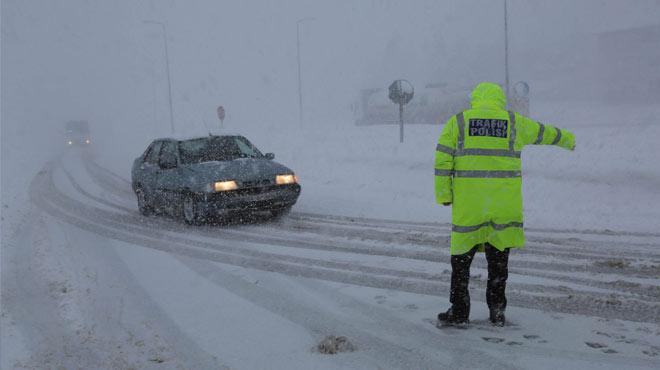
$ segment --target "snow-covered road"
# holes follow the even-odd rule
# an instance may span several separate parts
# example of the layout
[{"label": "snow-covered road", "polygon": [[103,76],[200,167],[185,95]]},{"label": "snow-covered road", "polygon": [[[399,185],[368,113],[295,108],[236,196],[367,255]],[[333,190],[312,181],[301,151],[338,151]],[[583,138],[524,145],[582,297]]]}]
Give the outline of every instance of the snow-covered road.
[{"label": "snow-covered road", "polygon": [[[503,329],[486,326],[485,294],[486,266],[483,258],[476,258],[472,271],[473,326],[470,330],[437,329],[430,323],[436,313],[446,308],[449,287],[448,224],[295,213],[279,221],[191,227],[165,217],[142,217],[137,211],[129,182],[94,162],[87,153],[72,151],[45,166],[31,182],[29,193],[34,205],[3,256],[3,295],[7,308],[3,313],[3,347],[9,340],[13,349],[2,360],[2,367],[129,368],[408,368],[558,368],[657,368],[660,361],[660,233],[567,229],[528,229],[528,249],[512,254],[508,290],[510,324]],[[312,351],[325,335],[346,335],[358,348],[355,352],[329,356]]]}]

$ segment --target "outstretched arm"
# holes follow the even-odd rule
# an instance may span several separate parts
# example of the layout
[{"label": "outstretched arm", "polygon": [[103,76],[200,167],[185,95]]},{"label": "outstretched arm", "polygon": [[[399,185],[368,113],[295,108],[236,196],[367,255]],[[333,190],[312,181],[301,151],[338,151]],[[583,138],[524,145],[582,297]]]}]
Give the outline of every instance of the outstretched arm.
[{"label": "outstretched arm", "polygon": [[453,117],[446,122],[444,126],[436,147],[435,160],[435,198],[437,203],[447,205],[451,204],[453,198],[452,191],[452,172],[454,165],[454,153],[456,149],[457,136],[456,119]]},{"label": "outstretched arm", "polygon": [[562,129],[541,123],[517,114],[517,122],[520,122],[518,130],[522,131],[520,135],[524,145],[556,145],[566,149],[573,150],[575,146],[575,138],[572,132]]}]

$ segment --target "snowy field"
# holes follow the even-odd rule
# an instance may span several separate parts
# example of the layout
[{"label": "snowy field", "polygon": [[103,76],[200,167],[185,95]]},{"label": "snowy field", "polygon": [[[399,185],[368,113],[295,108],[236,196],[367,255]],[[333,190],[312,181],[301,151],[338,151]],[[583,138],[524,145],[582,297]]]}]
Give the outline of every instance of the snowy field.
[{"label": "snowy field", "polygon": [[[276,152],[276,159],[298,171],[304,191],[292,214],[282,220],[220,226],[190,227],[168,217],[140,217],[128,182],[130,165],[148,144],[144,137],[127,140],[122,151],[100,145],[88,151],[72,149],[52,158],[22,157],[22,142],[13,142],[2,151],[16,159],[5,170],[19,175],[2,183],[11,187],[3,195],[2,306],[1,369],[65,368],[70,369],[488,369],[557,369],[641,369],[660,368],[660,174],[658,140],[660,136],[660,106],[594,106],[554,102],[535,107],[537,119],[574,131],[578,147],[572,152],[556,148],[528,147],[523,155],[527,248],[513,253],[510,262],[508,325],[501,329],[488,326],[485,301],[486,263],[482,255],[475,259],[471,273],[472,325],[469,329],[437,329],[431,321],[448,306],[449,275],[449,209],[433,204],[433,149],[441,127],[419,126],[406,128],[406,143],[399,145],[397,127],[357,127],[333,122],[324,129],[300,130],[294,139],[275,124],[231,126],[227,130],[244,134],[265,152]],[[316,351],[316,344],[328,335],[346,336],[356,350],[329,356]]]}]

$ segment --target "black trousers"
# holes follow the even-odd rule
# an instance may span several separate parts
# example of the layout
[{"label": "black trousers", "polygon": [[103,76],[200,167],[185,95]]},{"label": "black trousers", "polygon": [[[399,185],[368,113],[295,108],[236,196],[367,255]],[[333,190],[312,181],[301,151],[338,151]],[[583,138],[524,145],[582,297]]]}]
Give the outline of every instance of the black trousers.
[{"label": "black trousers", "polygon": [[[486,242],[485,247],[485,252],[488,265],[488,278],[486,295],[489,309],[503,312],[506,307],[505,287],[508,276],[508,266],[509,248],[502,252]],[[469,272],[472,261],[479,246],[475,246],[472,250],[464,254],[451,256],[452,275],[451,280],[450,301],[452,304],[452,310],[455,315],[467,319],[470,311],[470,300],[468,288],[470,274]]]}]

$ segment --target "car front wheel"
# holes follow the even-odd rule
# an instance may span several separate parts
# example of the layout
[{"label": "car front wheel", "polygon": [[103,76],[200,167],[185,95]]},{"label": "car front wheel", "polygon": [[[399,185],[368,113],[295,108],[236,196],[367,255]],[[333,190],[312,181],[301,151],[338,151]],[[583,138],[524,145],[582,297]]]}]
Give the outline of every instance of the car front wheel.
[{"label": "car front wheel", "polygon": [[198,202],[192,194],[186,194],[183,199],[182,210],[183,218],[186,223],[190,225],[196,225],[201,223],[202,217],[200,214],[199,206]]}]

